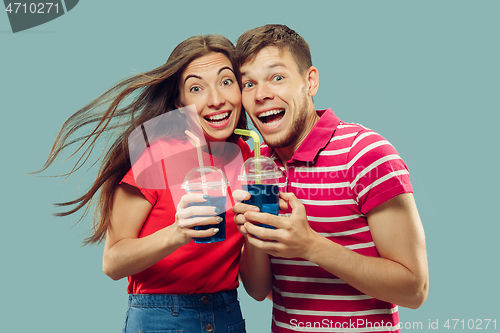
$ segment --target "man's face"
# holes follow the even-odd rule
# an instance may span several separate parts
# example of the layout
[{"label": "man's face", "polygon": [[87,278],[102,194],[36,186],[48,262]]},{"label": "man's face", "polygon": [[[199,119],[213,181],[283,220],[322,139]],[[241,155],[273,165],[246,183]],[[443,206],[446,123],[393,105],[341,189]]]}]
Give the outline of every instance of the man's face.
[{"label": "man's face", "polygon": [[308,133],[304,129],[309,127],[310,113],[315,111],[311,98],[315,92],[311,95],[310,83],[308,79],[308,72],[301,74],[293,57],[288,50],[280,51],[275,45],[264,48],[252,59],[244,63],[241,68],[242,80],[242,102],[245,109],[268,145],[273,148],[283,148],[296,145],[302,141]]}]

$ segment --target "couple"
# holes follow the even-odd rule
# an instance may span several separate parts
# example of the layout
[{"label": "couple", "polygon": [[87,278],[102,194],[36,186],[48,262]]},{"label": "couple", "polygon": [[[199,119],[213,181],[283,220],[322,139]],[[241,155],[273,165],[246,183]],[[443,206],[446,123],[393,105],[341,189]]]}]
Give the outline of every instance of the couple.
[{"label": "couple", "polygon": [[[312,100],[319,86],[318,70],[312,65],[308,43],[294,31],[283,25],[267,25],[242,33],[235,47],[224,36],[215,35],[190,37],[176,47],[165,64],[153,70],[122,81],[71,117],[63,126],[43,170],[49,166],[71,140],[74,130],[86,124],[94,125],[92,133],[81,138],[93,148],[96,138],[113,130],[120,135],[103,158],[97,178],[88,192],[78,199],[61,205],[77,205],[74,209],[59,215],[67,215],[88,207],[94,196],[98,194],[93,233],[85,242],[94,243],[104,240],[103,271],[114,280],[128,277],[129,306],[123,332],[246,332],[236,293],[239,274],[247,292],[258,301],[270,296],[274,302],[272,332],[398,331],[398,305],[417,309],[425,300],[429,289],[424,234],[413,197],[407,168],[392,145],[376,133],[362,126],[342,122],[331,109],[316,111]],[[189,203],[206,201],[204,194],[186,194],[175,204],[169,189],[149,189],[138,186],[128,151],[127,139],[134,130],[155,117],[170,115],[173,125],[164,130],[187,145],[192,143],[185,130],[192,130],[184,114],[170,111],[192,105],[208,145],[204,146],[203,157],[222,168],[235,158],[227,146],[236,147],[243,160],[251,156],[247,143],[233,133],[235,128],[246,128],[245,110],[263,137],[262,154],[274,159],[284,173],[280,183],[280,216],[261,213],[254,207],[238,202],[226,214],[226,240],[220,243],[195,244],[192,238],[209,237],[218,232],[217,226],[200,231],[194,228],[191,217],[219,213],[212,207],[188,207]],[[247,191],[235,190],[227,196],[242,201],[249,198]],[[197,225],[217,225],[221,220],[214,216],[206,219],[197,219]],[[228,180],[236,180],[238,167],[226,170]],[[259,223],[273,225],[275,230],[259,227]]]}]

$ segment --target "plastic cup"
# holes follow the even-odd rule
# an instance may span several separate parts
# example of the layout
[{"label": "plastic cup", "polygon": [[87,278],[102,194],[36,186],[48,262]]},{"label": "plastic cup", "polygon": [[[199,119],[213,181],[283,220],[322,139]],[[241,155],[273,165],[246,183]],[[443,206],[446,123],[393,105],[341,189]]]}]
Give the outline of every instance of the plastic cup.
[{"label": "plastic cup", "polygon": [[[212,236],[201,238],[194,238],[194,243],[213,243],[223,241],[226,239],[226,198],[228,182],[226,177],[222,170],[216,167],[211,166],[209,167],[197,167],[190,170],[186,175],[183,184],[180,186],[188,193],[196,193],[209,195],[209,198],[204,202],[198,202],[190,203],[189,206],[212,206],[218,208],[220,212],[218,216],[224,220],[217,224],[203,225],[194,227],[195,230],[206,230],[212,228],[219,228],[218,232]],[[211,217],[214,215],[196,215],[195,217]]]},{"label": "plastic cup", "polygon": [[[276,164],[271,158],[262,156],[248,159],[243,165],[238,179],[242,182],[242,187],[251,194],[251,198],[242,202],[258,207],[260,212],[278,215],[279,211],[279,180],[282,175]],[[265,224],[260,224],[259,226],[272,229],[276,227]]]}]

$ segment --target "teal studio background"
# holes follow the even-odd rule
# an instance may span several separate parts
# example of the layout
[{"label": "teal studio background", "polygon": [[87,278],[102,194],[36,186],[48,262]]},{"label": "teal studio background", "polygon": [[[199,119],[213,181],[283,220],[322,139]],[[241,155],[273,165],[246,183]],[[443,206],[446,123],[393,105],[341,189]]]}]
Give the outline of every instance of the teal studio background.
[{"label": "teal studio background", "polygon": [[[120,332],[127,307],[126,279],[114,282],[103,274],[101,268],[102,245],[81,247],[81,242],[90,227],[90,216],[73,228],[78,217],[55,218],[52,203],[70,200],[90,185],[95,173],[79,174],[61,185],[61,179],[26,174],[41,167],[63,121],[120,79],[161,65],[179,42],[194,34],[221,33],[234,41],[245,30],[268,23],[287,23],[307,40],[320,75],[320,88],[314,102],[317,108],[332,108],[344,121],[360,123],[381,133],[395,146],[409,167],[417,203],[426,233],[430,276],[430,292],[426,303],[417,310],[400,308],[400,317],[405,331],[428,331],[430,323],[440,331],[454,330],[444,327],[447,319],[459,319],[454,331],[486,328],[486,319],[497,320],[497,330],[500,325],[498,277],[499,273],[497,236],[500,232],[498,214],[499,165],[497,125],[500,121],[500,84],[499,1],[374,1],[174,1],[159,0],[137,1],[108,1],[82,0],[72,11],[46,24],[15,34],[11,32],[6,13],[0,13],[0,89],[2,172],[1,229],[1,275],[0,331],[5,332]],[[248,333],[270,332],[272,302],[257,303],[239,289]],[[42,175],[52,175],[69,170],[70,164],[59,162]],[[492,321],[487,330],[495,329]]]}]

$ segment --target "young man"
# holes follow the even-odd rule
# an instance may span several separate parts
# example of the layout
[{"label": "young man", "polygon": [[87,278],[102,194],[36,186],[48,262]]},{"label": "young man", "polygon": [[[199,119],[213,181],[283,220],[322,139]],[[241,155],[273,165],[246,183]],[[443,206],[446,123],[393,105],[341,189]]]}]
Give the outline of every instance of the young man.
[{"label": "young man", "polygon": [[[283,25],[266,25],[246,32],[238,39],[236,50],[241,65],[243,106],[265,140],[261,153],[274,159],[284,174],[280,208],[286,213],[277,216],[261,213],[254,207],[239,202],[233,209],[238,215],[235,220],[246,241],[240,264],[240,274],[247,292],[257,300],[263,300],[271,290],[274,304],[272,329],[273,333],[294,331],[309,332],[390,332],[399,331],[398,305],[417,309],[426,300],[428,289],[428,272],[423,229],[414,200],[407,167],[391,144],[378,134],[360,125],[344,123],[330,110],[316,111],[312,99],[318,89],[318,71],[312,64],[308,44],[294,31]],[[259,227],[259,222],[275,226],[275,230]]]}]

